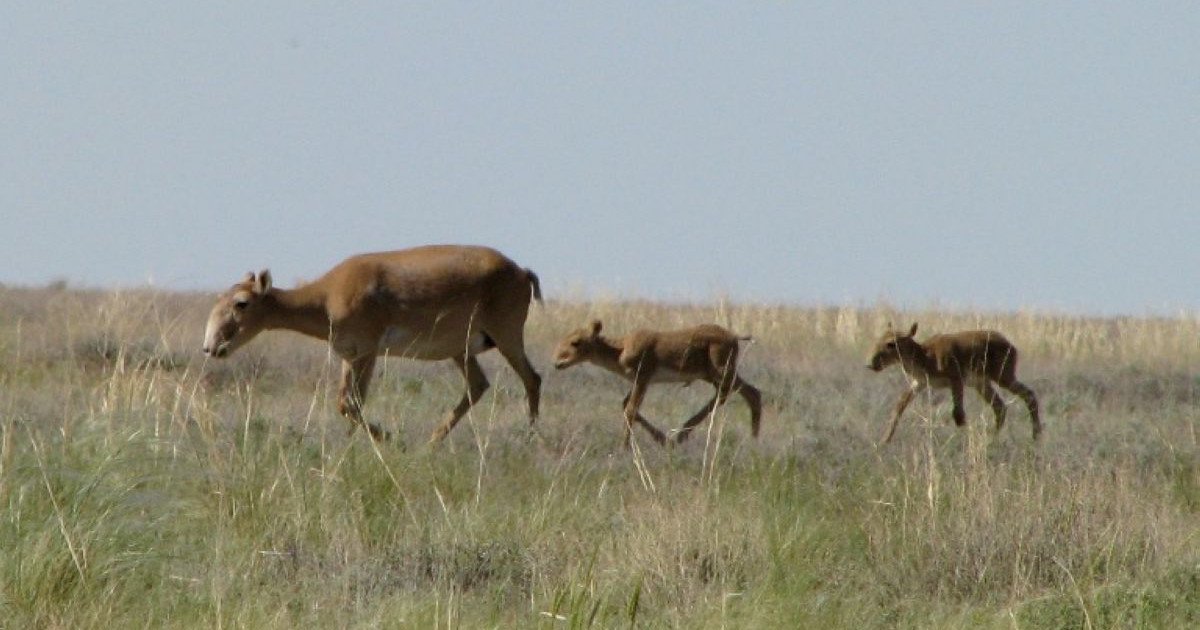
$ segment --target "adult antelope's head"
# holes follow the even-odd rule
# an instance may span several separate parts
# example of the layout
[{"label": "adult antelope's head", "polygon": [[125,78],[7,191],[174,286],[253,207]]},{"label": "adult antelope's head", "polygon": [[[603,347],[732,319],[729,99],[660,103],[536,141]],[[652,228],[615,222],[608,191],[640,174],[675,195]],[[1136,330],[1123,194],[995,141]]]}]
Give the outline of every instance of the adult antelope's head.
[{"label": "adult antelope's head", "polygon": [[903,358],[910,357],[921,351],[921,346],[914,338],[918,325],[914,323],[906,336],[897,331],[889,324],[886,331],[877,342],[867,367],[872,370],[879,372],[894,364],[900,362]]},{"label": "adult antelope's head", "polygon": [[269,271],[264,270],[257,274],[250,273],[241,281],[220,295],[208,318],[204,340],[203,351],[207,356],[219,358],[225,357],[257,335],[263,328],[263,301],[271,287],[271,277]]},{"label": "adult antelope's head", "polygon": [[599,336],[602,329],[602,324],[600,320],[593,320],[590,325],[571,332],[560,341],[555,352],[555,368],[560,369],[565,369],[588,359],[599,340]]}]

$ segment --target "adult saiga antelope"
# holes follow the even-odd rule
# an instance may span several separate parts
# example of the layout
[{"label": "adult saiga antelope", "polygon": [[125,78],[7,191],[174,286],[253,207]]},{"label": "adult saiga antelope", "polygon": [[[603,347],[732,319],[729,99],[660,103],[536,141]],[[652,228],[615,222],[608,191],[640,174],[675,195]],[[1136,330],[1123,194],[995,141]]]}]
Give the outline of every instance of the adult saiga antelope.
[{"label": "adult saiga antelope", "polygon": [[884,442],[890,442],[903,412],[917,393],[927,388],[949,388],[952,394],[954,423],[959,426],[966,424],[963,397],[964,384],[970,384],[993,409],[997,433],[1003,427],[1006,415],[1006,404],[993,386],[993,382],[1017,395],[1025,402],[1031,417],[1033,439],[1037,439],[1041,432],[1038,400],[1034,392],[1015,378],[1018,355],[1017,348],[998,332],[987,330],[971,330],[933,336],[920,343],[914,339],[918,325],[914,323],[906,336],[890,326],[877,343],[868,365],[869,369],[879,372],[898,362],[909,381],[909,386],[896,403]]},{"label": "adult saiga antelope", "polygon": [[490,386],[475,355],[495,346],[521,378],[528,400],[530,424],[537,419],[541,379],[527,359],[524,346],[524,327],[531,299],[542,300],[537,276],[491,248],[471,246],[437,245],[390,252],[362,254],[346,259],[317,280],[290,290],[273,288],[269,270],[250,274],[219,297],[208,318],[203,349],[211,357],[226,357],[264,330],[285,329],[328,341],[343,363],[338,402],[339,412],[351,422],[351,431],[363,425],[377,441],[389,435],[377,425],[364,423],[362,409],[377,357],[387,355],[426,360],[451,359],[466,378],[466,393],[433,432],[431,441],[441,440]]},{"label": "adult saiga antelope", "polygon": [[687,421],[678,432],[677,442],[683,443],[697,424],[701,422],[733,392],[738,392],[750,406],[752,436],[758,437],[761,415],[761,392],[737,376],[738,341],[750,338],[745,336],[740,337],[717,325],[703,325],[675,331],[658,331],[638,330],[620,339],[611,339],[601,336],[602,322],[595,319],[591,324],[566,335],[557,346],[555,365],[557,369],[564,369],[582,362],[591,362],[632,382],[632,389],[623,401],[625,423],[624,444],[629,445],[633,423],[638,423],[660,444],[666,444],[666,436],[639,413],[648,385],[658,382],[690,383],[699,379],[713,384],[717,390],[713,399]]}]

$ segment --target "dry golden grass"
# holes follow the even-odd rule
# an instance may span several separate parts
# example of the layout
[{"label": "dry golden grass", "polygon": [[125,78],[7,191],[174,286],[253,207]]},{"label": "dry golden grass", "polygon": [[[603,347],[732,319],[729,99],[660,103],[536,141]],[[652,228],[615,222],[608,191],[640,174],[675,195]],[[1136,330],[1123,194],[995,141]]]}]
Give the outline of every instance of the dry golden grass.
[{"label": "dry golden grass", "polygon": [[[531,357],[545,378],[543,417],[533,435],[526,431],[520,382],[495,356],[483,361],[495,387],[439,450],[421,440],[462,389],[450,366],[386,360],[365,413],[402,437],[377,448],[360,433],[349,437],[332,401],[338,368],[323,345],[284,333],[267,333],[227,362],[204,361],[198,349],[210,297],[146,291],[105,292],[0,288],[0,547],[0,613],[15,626],[79,627],[118,624],[205,626],[648,626],[1183,627],[1200,624],[1200,458],[1196,430],[1200,407],[1200,320],[1190,313],[1171,318],[1090,318],[1042,313],[908,312],[889,307],[809,308],[725,303],[678,305],[614,301],[554,303],[533,310],[527,329]],[[549,354],[559,335],[597,316],[612,332],[713,322],[756,338],[742,353],[742,370],[766,395],[762,438],[749,440],[744,404],[727,404],[684,448],[662,450],[638,433],[634,452],[620,449],[623,382],[596,369],[552,370]],[[1021,376],[1043,399],[1046,439],[1035,447],[1020,404],[999,436],[990,434],[990,409],[968,395],[968,429],[952,427],[947,401],[934,397],[915,401],[889,448],[876,445],[902,381],[899,373],[872,374],[863,367],[870,344],[887,324],[917,320],[925,333],[980,326],[999,329],[1022,349]],[[712,394],[699,385],[653,389],[643,412],[661,427],[674,427]]]}]

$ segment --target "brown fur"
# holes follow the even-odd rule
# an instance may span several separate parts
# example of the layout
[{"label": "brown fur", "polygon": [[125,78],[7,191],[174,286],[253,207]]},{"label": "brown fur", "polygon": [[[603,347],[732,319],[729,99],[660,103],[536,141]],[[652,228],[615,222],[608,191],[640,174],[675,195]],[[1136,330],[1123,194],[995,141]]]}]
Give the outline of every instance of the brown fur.
[{"label": "brown fur", "polygon": [[628,447],[633,423],[638,423],[661,444],[667,443],[665,435],[638,413],[648,387],[652,382],[675,382],[687,384],[698,379],[713,384],[717,391],[713,399],[687,421],[678,432],[677,441],[683,442],[697,424],[701,422],[734,391],[740,393],[750,407],[752,435],[758,436],[761,416],[761,393],[737,375],[738,342],[749,337],[739,337],[716,325],[703,325],[675,331],[658,331],[638,330],[622,338],[613,340],[601,336],[602,323],[595,319],[590,326],[576,330],[562,339],[556,350],[556,368],[563,369],[582,362],[591,362],[632,382],[632,388],[623,403],[625,423],[624,442]]},{"label": "brown fur", "polygon": [[433,433],[433,442],[442,439],[490,386],[474,355],[495,346],[522,379],[528,399],[530,424],[537,418],[541,379],[528,360],[524,348],[524,327],[531,298],[541,300],[538,277],[491,248],[444,245],[354,256],[337,265],[319,279],[291,290],[272,288],[269,270],[250,274],[219,297],[209,316],[203,352],[223,358],[264,330],[285,329],[328,341],[343,363],[338,410],[352,423],[351,430],[364,425],[376,440],[388,437],[376,424],[365,424],[361,413],[377,356],[391,355],[424,360],[453,360],[467,381],[467,392]]},{"label": "brown fur", "polygon": [[1006,409],[1005,403],[993,386],[993,382],[1014,393],[1026,403],[1031,417],[1033,438],[1037,440],[1041,431],[1038,401],[1034,392],[1016,379],[1017,349],[1000,333],[988,330],[973,330],[932,336],[922,343],[914,339],[917,328],[915,322],[906,336],[895,331],[889,326],[876,345],[868,367],[877,372],[899,362],[911,385],[901,396],[894,409],[884,443],[892,439],[901,415],[916,394],[926,388],[950,388],[953,400],[953,419],[958,426],[964,425],[963,392],[964,384],[972,385],[993,410],[997,432],[1005,423]]}]

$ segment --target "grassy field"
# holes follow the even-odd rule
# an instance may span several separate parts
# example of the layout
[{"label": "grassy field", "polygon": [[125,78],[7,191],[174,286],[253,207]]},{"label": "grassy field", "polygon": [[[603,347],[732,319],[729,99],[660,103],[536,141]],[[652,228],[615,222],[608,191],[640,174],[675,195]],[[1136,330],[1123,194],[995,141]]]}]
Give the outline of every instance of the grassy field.
[{"label": "grassy field", "polygon": [[[682,306],[604,301],[534,307],[527,329],[532,360],[545,377],[542,420],[530,432],[517,376],[492,355],[483,362],[494,387],[440,448],[426,446],[427,435],[461,393],[461,381],[449,364],[384,361],[365,412],[400,438],[376,447],[360,432],[348,436],[334,399],[338,369],[324,345],[287,333],[266,333],[227,362],[205,361],[199,351],[209,295],[0,288],[0,625],[8,627],[852,627],[1155,628],[1200,626],[1200,320],[1192,313],[1173,318],[1094,319],[1029,312],[899,312],[887,306],[818,309],[722,303]],[[756,337],[742,353],[742,374],[766,395],[763,435],[751,441],[746,408],[736,397],[680,449],[662,450],[639,431],[633,452],[620,449],[623,383],[588,365],[554,373],[549,354],[558,335],[600,316],[609,332],[715,321]],[[876,446],[903,377],[866,371],[866,352],[887,323],[915,321],[924,334],[978,325],[1001,329],[1022,350],[1021,376],[1042,398],[1046,432],[1036,447],[1019,400],[999,437],[990,433],[990,409],[968,391],[968,430],[954,429],[944,395],[914,402],[892,445]],[[708,399],[710,387],[653,388],[643,413],[662,428],[676,427]]]}]

